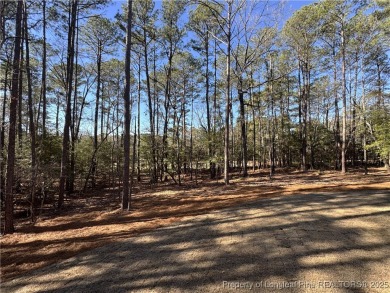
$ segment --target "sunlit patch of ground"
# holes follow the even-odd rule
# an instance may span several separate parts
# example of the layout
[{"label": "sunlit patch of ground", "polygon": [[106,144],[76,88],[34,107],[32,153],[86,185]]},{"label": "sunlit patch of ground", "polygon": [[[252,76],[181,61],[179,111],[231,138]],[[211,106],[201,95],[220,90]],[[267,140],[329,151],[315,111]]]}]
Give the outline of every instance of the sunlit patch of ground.
[{"label": "sunlit patch of ground", "polygon": [[[345,175],[333,171],[303,173],[297,172],[276,174],[270,181],[266,171],[251,173],[248,178],[234,177],[231,181],[231,185],[225,186],[222,179],[216,181],[204,180],[199,179],[197,184],[188,177],[184,178],[182,187],[169,183],[151,188],[148,184],[138,186],[138,190],[132,198],[132,208],[130,212],[121,212],[117,190],[99,190],[81,197],[75,197],[67,200],[66,204],[67,208],[55,215],[43,215],[34,226],[21,221],[17,223],[17,232],[11,235],[6,235],[1,238],[1,281],[9,280],[24,273],[73,256],[81,252],[115,241],[179,221],[187,217],[197,215],[263,198],[268,198],[277,196],[307,193],[373,189],[384,190],[390,189],[390,174],[381,169],[370,170],[369,175],[363,175],[361,171],[349,173]],[[339,225],[349,225],[346,220]]]}]

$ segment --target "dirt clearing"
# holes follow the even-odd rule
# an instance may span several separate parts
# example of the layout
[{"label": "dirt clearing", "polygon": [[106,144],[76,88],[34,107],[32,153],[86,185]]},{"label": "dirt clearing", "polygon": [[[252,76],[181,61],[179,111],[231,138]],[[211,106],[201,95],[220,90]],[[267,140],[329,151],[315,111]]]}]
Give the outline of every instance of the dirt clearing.
[{"label": "dirt clearing", "polygon": [[17,232],[11,235],[1,236],[1,282],[9,280],[25,273],[76,255],[81,252],[164,226],[171,224],[176,221],[224,208],[246,203],[262,198],[269,198],[283,195],[287,196],[306,193],[357,190],[390,190],[390,175],[381,169],[374,169],[366,176],[360,171],[342,175],[338,172],[282,173],[275,175],[273,179],[269,180],[266,173],[257,172],[244,179],[237,177],[233,178],[231,185],[225,187],[222,180],[217,181],[199,180],[197,186],[194,182],[184,181],[183,186],[167,184],[151,188],[147,185],[140,185],[132,199],[132,210],[128,212],[121,212],[117,190],[106,189],[79,197],[72,197],[67,199],[65,209],[55,214],[43,215],[33,226],[25,221],[19,221],[16,226]]}]

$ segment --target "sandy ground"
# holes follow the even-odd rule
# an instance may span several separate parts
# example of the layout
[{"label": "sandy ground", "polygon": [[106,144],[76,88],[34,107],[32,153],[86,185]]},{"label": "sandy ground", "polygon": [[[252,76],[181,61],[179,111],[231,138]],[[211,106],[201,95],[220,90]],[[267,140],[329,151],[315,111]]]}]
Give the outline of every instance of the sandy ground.
[{"label": "sandy ground", "polygon": [[141,185],[132,200],[132,210],[128,212],[122,212],[118,209],[119,205],[118,191],[112,190],[103,190],[80,197],[67,198],[66,209],[55,214],[43,215],[33,227],[24,221],[17,222],[17,233],[1,237],[1,282],[7,281],[43,267],[77,255],[83,252],[111,243],[115,243],[158,228],[167,226],[179,221],[185,221],[192,217],[207,214],[214,211],[247,203],[256,202],[260,199],[270,199],[282,196],[287,198],[299,194],[307,194],[327,191],[334,192],[360,190],[390,190],[390,175],[382,170],[371,170],[369,175],[365,176],[360,172],[350,173],[344,176],[337,172],[282,173],[275,176],[272,181],[267,178],[266,172],[253,174],[247,179],[236,178],[232,180],[232,184],[228,187],[224,186],[222,180],[217,181],[199,180],[199,185],[187,180],[182,187],[169,184],[152,188],[146,185]]},{"label": "sandy ground", "polygon": [[390,196],[388,191],[373,190],[369,191],[348,191],[342,192],[297,194],[262,199],[234,207],[191,217],[178,223],[94,249],[71,258],[2,284],[3,292],[238,292],[390,292]]}]

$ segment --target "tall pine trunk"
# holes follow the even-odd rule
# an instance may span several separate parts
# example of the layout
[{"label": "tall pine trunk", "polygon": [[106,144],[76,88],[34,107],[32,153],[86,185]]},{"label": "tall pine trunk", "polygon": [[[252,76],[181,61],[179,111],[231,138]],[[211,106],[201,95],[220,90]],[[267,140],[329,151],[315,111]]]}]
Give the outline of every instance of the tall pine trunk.
[{"label": "tall pine trunk", "polygon": [[225,115],[225,130],[224,137],[225,135],[224,148],[224,179],[225,185],[229,185],[229,147],[230,125],[229,121],[230,115],[231,110],[230,109],[231,104],[230,99],[230,82],[231,78],[230,74],[231,50],[231,20],[232,2],[228,2],[228,9],[227,26],[228,24],[227,33],[227,61],[226,68],[227,72],[226,89],[226,102],[225,108],[226,106]]},{"label": "tall pine trunk", "polygon": [[[96,66],[97,64],[97,81],[96,98],[95,103],[94,124],[94,141],[93,145],[95,154],[97,152],[98,144],[98,128],[99,112],[100,98],[101,76],[101,70],[102,50],[102,46],[100,41],[98,41],[97,61]],[[96,155],[92,162],[92,186],[94,187],[96,183],[96,174],[97,164]]]},{"label": "tall pine trunk", "polygon": [[58,208],[62,207],[64,201],[65,189],[65,184],[69,174],[69,155],[70,133],[71,118],[72,108],[71,104],[73,84],[74,59],[75,49],[75,40],[76,24],[78,4],[78,0],[72,0],[71,4],[71,8],[69,18],[68,43],[67,51],[66,90],[66,106],[64,128],[63,134],[61,162],[60,179],[59,189]]},{"label": "tall pine trunk", "polygon": [[156,154],[155,131],[155,124],[154,105],[152,97],[150,80],[149,67],[148,57],[147,34],[146,29],[144,26],[143,31],[143,50],[145,70],[146,81],[148,101],[149,118],[150,130],[151,149],[152,171],[151,182],[156,184],[157,180],[157,161]]},{"label": "tall pine trunk", "polygon": [[[23,133],[22,116],[23,110],[22,112],[23,104],[23,72],[24,64],[23,66],[24,58],[24,40],[23,36],[24,36],[23,15],[22,16],[21,38],[20,51],[20,63],[19,68],[18,95],[18,114],[17,112],[18,126],[17,130],[18,136],[18,144],[19,148],[22,148],[22,143],[23,143],[22,139]],[[23,2],[24,4],[24,0],[20,0]]]},{"label": "tall pine trunk", "polygon": [[243,96],[244,94],[242,90],[239,90],[238,92],[240,108],[240,118],[241,130],[242,150],[242,162],[243,172],[242,176],[246,177],[248,176],[247,165],[247,138],[245,118],[245,109],[244,100]]},{"label": "tall pine trunk", "polygon": [[30,138],[31,163],[30,194],[31,214],[31,218],[33,222],[34,220],[35,196],[35,192],[36,164],[36,136],[34,118],[33,94],[31,77],[30,58],[29,41],[28,26],[28,22],[27,20],[28,14],[26,5],[24,5],[24,34],[25,38],[26,58],[26,70],[28,90],[28,106]]},{"label": "tall pine trunk", "polygon": [[131,119],[130,106],[130,89],[131,77],[130,73],[131,59],[131,41],[132,19],[132,0],[127,0],[128,13],[127,18],[126,41],[125,74],[124,106],[124,134],[123,145],[124,149],[123,172],[123,184],[122,207],[123,210],[128,210],[131,205],[131,198],[129,198],[130,186],[130,123]]},{"label": "tall pine trunk", "polygon": [[342,74],[342,127],[342,140],[341,161],[342,173],[346,173],[346,135],[347,129],[346,131],[347,123],[347,112],[346,91],[346,65],[345,42],[344,29],[342,29],[341,34],[341,39],[342,61],[342,68],[341,66]]},{"label": "tall pine trunk", "polygon": [[47,24],[46,17],[46,0],[42,0],[43,8],[42,6],[43,24],[43,37],[42,58],[42,85],[41,89],[42,105],[42,131],[43,137],[46,137],[46,130],[47,110],[47,102],[46,93],[47,89],[46,82],[47,53],[46,36],[46,28]]},{"label": "tall pine trunk", "polygon": [[[141,180],[141,174],[140,155],[140,134],[141,114],[141,61],[139,57],[138,68],[138,90],[137,109],[137,134],[138,138],[137,143],[137,181],[140,182]],[[152,159],[152,163],[154,163],[153,157]]]},{"label": "tall pine trunk", "polygon": [[209,93],[210,84],[209,75],[209,44],[208,31],[206,32],[205,43],[206,62],[205,83],[205,87],[206,85],[205,92],[206,113],[207,125],[207,136],[208,142],[207,140],[208,151],[210,174],[210,178],[213,179],[215,178],[215,174],[213,166],[212,153],[212,141],[211,136],[212,138],[211,131],[211,116],[210,112]]},{"label": "tall pine trunk", "polygon": [[339,102],[337,86],[337,64],[335,46],[334,44],[332,48],[333,66],[333,83],[334,89],[333,87],[334,94],[335,116],[335,128],[334,132],[335,140],[335,150],[336,148],[335,155],[336,155],[335,160],[335,169],[339,171],[341,163],[340,160],[340,151],[341,147],[340,136],[340,127]]},{"label": "tall pine trunk", "polygon": [[[74,84],[72,113],[70,129],[71,133],[70,154],[70,164],[69,177],[67,181],[67,189],[70,193],[74,193],[74,185],[76,170],[76,151],[75,147],[78,136],[79,129],[83,107],[83,103],[81,106],[80,113],[79,117],[77,114],[78,110],[78,49],[78,35],[79,37],[78,28],[78,19],[76,20],[75,53],[75,72],[74,77],[75,79]],[[84,104],[85,97],[83,102]]]},{"label": "tall pine trunk", "polygon": [[6,159],[5,152],[4,153],[5,142],[4,144],[5,135],[6,119],[5,121],[6,111],[7,102],[8,80],[9,68],[10,62],[7,57],[7,63],[5,66],[4,85],[2,109],[2,117],[1,121],[0,138],[0,191],[1,201],[5,200],[4,199],[4,195],[5,177],[5,167],[3,163]]},{"label": "tall pine trunk", "polygon": [[14,208],[13,197],[14,172],[15,162],[15,148],[16,134],[17,112],[19,97],[19,90],[18,86],[21,60],[20,59],[21,42],[22,34],[22,25],[23,1],[19,0],[17,4],[15,28],[15,40],[14,49],[13,68],[11,88],[11,96],[9,116],[9,126],[8,147],[7,170],[5,194],[5,210],[4,233],[9,234],[14,232],[13,213]]}]

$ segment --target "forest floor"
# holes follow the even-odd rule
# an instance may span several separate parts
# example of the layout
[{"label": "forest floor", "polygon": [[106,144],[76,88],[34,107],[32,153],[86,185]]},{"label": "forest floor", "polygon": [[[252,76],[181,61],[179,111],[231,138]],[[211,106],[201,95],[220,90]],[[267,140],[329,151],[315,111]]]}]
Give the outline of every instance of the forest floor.
[{"label": "forest floor", "polygon": [[222,179],[212,181],[207,179],[199,179],[196,184],[188,178],[184,178],[182,187],[169,182],[152,187],[148,184],[141,184],[135,188],[135,193],[132,198],[132,207],[130,212],[121,212],[118,190],[107,189],[95,190],[83,195],[68,197],[65,204],[65,208],[60,211],[43,213],[35,224],[31,224],[25,219],[17,219],[15,234],[1,236],[1,282],[15,278],[26,273],[71,257],[85,251],[152,230],[194,216],[245,203],[246,204],[259,199],[317,192],[334,192],[358,190],[390,190],[390,174],[382,169],[369,169],[369,174],[365,176],[361,170],[355,170],[343,175],[339,172],[331,171],[310,171],[306,173],[298,172],[278,172],[271,181],[266,170],[262,170],[251,173],[247,179],[240,178],[238,173],[234,175],[229,186],[225,186]]}]

